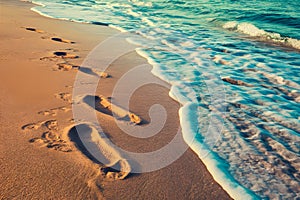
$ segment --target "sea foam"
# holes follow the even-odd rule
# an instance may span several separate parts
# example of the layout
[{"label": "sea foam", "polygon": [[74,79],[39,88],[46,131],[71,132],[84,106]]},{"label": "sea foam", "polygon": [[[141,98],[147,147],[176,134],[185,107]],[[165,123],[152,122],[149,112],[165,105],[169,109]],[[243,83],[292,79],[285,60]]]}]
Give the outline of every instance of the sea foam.
[{"label": "sea foam", "polygon": [[222,27],[229,30],[235,31],[246,34],[252,37],[256,37],[263,40],[270,41],[275,42],[273,43],[279,44],[290,47],[300,50],[300,40],[294,39],[295,38],[284,37],[282,36],[278,33],[268,32],[264,30],[260,29],[254,25],[250,23],[242,22],[244,23],[239,23],[235,21],[231,21],[226,23]]}]

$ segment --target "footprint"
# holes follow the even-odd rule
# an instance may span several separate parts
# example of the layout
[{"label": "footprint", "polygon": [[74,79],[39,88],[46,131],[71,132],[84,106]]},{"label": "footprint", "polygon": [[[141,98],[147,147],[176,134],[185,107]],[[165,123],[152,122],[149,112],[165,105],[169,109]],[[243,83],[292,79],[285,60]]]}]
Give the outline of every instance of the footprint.
[{"label": "footprint", "polygon": [[131,167],[126,159],[120,159],[110,166],[105,167],[101,167],[100,170],[103,176],[104,176],[109,179],[114,180],[122,180],[126,178],[129,174],[130,170],[131,172]]},{"label": "footprint", "polygon": [[47,148],[53,148],[55,150],[63,152],[72,152],[72,148],[68,145],[64,143],[58,142],[50,142],[49,144],[48,142]]},{"label": "footprint", "polygon": [[23,130],[36,130],[42,127],[46,127],[49,130],[56,130],[58,129],[58,125],[57,120],[47,120],[45,121],[33,123],[30,123],[25,125],[20,128]]},{"label": "footprint", "polygon": [[57,114],[58,113],[54,110],[47,110],[43,111],[39,111],[38,114],[46,116],[51,115],[52,116],[56,116]]},{"label": "footprint", "polygon": [[132,122],[136,124],[140,124],[142,121],[140,117],[133,113],[128,112],[130,113],[128,113],[131,123]]},{"label": "footprint", "polygon": [[28,141],[31,143],[39,143],[47,147],[48,148],[53,149],[58,151],[67,152],[71,152],[72,150],[71,146],[67,144],[67,142],[61,139],[58,133],[57,133],[53,131],[46,131],[48,132],[44,132],[40,138],[34,138]]},{"label": "footprint", "polygon": [[58,133],[52,131],[48,131],[48,132],[43,133],[42,137],[41,137],[47,145],[45,146],[48,148],[54,148],[52,149],[60,151],[65,152],[71,152],[72,150],[72,148],[67,143],[67,142],[61,139]]},{"label": "footprint", "polygon": [[48,120],[42,122],[32,123],[25,125],[21,128],[24,130],[36,130],[40,128],[44,127],[49,130],[48,131],[44,132],[41,137],[36,137],[29,140],[30,143],[39,143],[42,145],[46,145],[47,148],[52,148],[52,149],[64,152],[68,152],[72,151],[72,148],[67,143],[67,142],[61,139],[59,134],[56,132],[58,129],[58,124],[57,120]]},{"label": "footprint", "polygon": [[78,58],[80,57],[74,54],[71,54],[67,52],[63,51],[56,51],[52,53],[55,55],[53,56],[64,58],[68,58],[73,59]]},{"label": "footprint", "polygon": [[41,122],[28,124],[22,127],[23,130],[30,129],[38,129],[44,127],[48,130],[47,131],[43,133],[41,137],[36,137],[29,140],[30,143],[38,143],[49,148],[60,151],[64,152],[68,152],[73,151],[71,147],[66,141],[62,140],[58,132],[58,124],[57,120],[49,120]]},{"label": "footprint", "polygon": [[41,57],[40,60],[42,61],[46,60],[44,61],[56,61],[54,62],[58,61],[58,57],[52,56],[47,56],[45,57]]},{"label": "footprint", "polygon": [[26,30],[35,32],[40,33],[45,33],[43,32],[45,31],[41,30],[35,28],[29,27],[25,27]]},{"label": "footprint", "polygon": [[108,139],[104,135],[100,135],[96,129],[90,125],[86,124],[78,124],[70,129],[68,135],[70,139],[81,152],[95,163],[100,165],[100,171],[102,175],[108,179],[113,180],[121,180],[126,178],[130,174],[131,170],[131,166],[127,160],[113,147]]},{"label": "footprint", "polygon": [[66,112],[70,111],[72,109],[69,107],[61,106],[63,107],[54,108],[47,110],[38,112],[38,114],[40,114],[46,116],[50,115],[52,116],[56,116],[59,111]]},{"label": "footprint", "polygon": [[103,96],[98,96],[86,95],[82,100],[82,102],[88,105],[99,112],[112,116],[113,116],[120,120],[129,121],[133,123],[134,124],[139,125],[143,123],[143,120],[137,115],[125,109],[121,108],[121,107],[111,103],[110,99],[106,98]]},{"label": "footprint", "polygon": [[66,112],[67,112],[71,110],[71,107],[63,107],[65,106],[57,108],[61,111]]},{"label": "footprint", "polygon": [[89,106],[93,109],[97,110],[97,111],[110,116],[113,116],[113,114],[110,110],[106,108],[102,105],[100,103],[101,98],[97,96],[88,95],[86,96],[82,99],[82,103],[83,103]]},{"label": "footprint", "polygon": [[58,130],[58,124],[57,120],[47,120],[49,121],[45,121],[43,124],[47,129],[52,130]]},{"label": "footprint", "polygon": [[59,51],[64,51],[75,52],[79,52],[79,49],[71,48],[67,48],[63,49],[59,49]]},{"label": "footprint", "polygon": [[93,69],[92,71],[96,74],[101,78],[108,78],[112,76],[107,73],[102,71],[100,71]]},{"label": "footprint", "polygon": [[[39,58],[41,59],[39,60],[53,61],[57,62],[58,61],[61,59],[63,59],[65,64],[66,63],[67,63],[64,59],[74,59],[79,58],[79,56],[68,52],[70,51],[75,52],[76,50],[70,48],[70,49],[59,50],[57,51],[51,52],[52,55],[47,56]],[[75,66],[74,68],[76,68]]]},{"label": "footprint", "polygon": [[73,65],[71,64],[63,63],[59,63],[58,65],[57,63],[58,69],[58,70],[65,71],[75,70],[79,70],[80,68],[80,66]]},{"label": "footprint", "polygon": [[58,99],[62,99],[60,100],[66,101],[70,103],[72,102],[71,98],[71,94],[69,93],[57,93],[59,94],[55,94],[55,97]]},{"label": "footprint", "polygon": [[44,142],[41,138],[35,137],[37,138],[33,138],[28,141],[31,143],[39,143],[43,144]]},{"label": "footprint", "polygon": [[79,70],[84,73],[91,75],[97,76],[101,78],[110,78],[111,76],[111,75],[107,73],[102,71],[98,71],[98,70],[85,67],[80,67],[80,69]]},{"label": "footprint", "polygon": [[42,138],[48,141],[60,140],[60,138],[58,134],[52,131],[46,131],[48,132],[44,132],[41,138]]},{"label": "footprint", "polygon": [[73,44],[76,43],[70,40],[65,39],[57,37],[52,37],[51,40],[59,42],[66,43],[67,43]]},{"label": "footprint", "polygon": [[142,120],[140,117],[133,113],[116,105],[111,103],[108,98],[106,98],[102,96],[100,96],[100,101],[99,103],[104,107],[112,112],[116,116],[121,119],[125,119],[129,118],[130,121],[135,124],[139,124],[143,121]]},{"label": "footprint", "polygon": [[28,124],[27,124],[21,127],[23,131],[24,130],[36,130],[41,126],[38,124],[34,123],[30,123]]},{"label": "footprint", "polygon": [[[73,44],[76,42],[69,40],[58,37],[55,37],[43,36],[42,39],[50,39],[54,41],[59,42]],[[31,27],[21,27],[24,28],[29,31],[40,33],[45,33],[45,31]]]}]

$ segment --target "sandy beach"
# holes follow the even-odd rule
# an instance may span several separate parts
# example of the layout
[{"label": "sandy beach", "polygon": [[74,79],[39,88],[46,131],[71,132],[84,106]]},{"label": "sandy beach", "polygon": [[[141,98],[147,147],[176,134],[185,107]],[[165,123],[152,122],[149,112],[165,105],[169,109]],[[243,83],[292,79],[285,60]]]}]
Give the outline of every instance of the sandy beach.
[{"label": "sandy beach", "polygon": [[[149,173],[127,173],[107,171],[104,164],[96,162],[83,150],[74,127],[79,126],[92,134],[93,129],[88,125],[79,125],[74,122],[72,111],[72,95],[74,82],[78,72],[87,73],[81,65],[85,58],[94,47],[119,31],[103,26],[71,22],[47,18],[30,11],[32,4],[27,2],[11,1],[5,0],[0,3],[1,11],[0,92],[0,199],[230,199],[227,193],[218,185],[194,152],[189,149],[177,160],[164,168]],[[135,52],[131,52],[116,59],[105,72],[112,77],[101,78],[95,96],[86,95],[81,103],[87,103],[94,100],[100,106],[96,111],[98,121],[105,133],[113,143],[122,148],[132,152],[147,152],[157,150],[170,142],[177,132],[179,125],[178,110],[181,106],[169,97],[169,92],[168,88],[153,84],[148,84],[136,90],[130,101],[130,111],[140,117],[146,124],[150,123],[149,108],[154,104],[161,104],[165,109],[168,117],[162,130],[154,136],[145,139],[133,137],[123,132],[117,125],[111,113],[110,106],[104,106],[103,97],[111,97],[115,86],[123,75],[135,66],[148,63]],[[145,68],[142,76],[136,74],[136,79],[148,77],[159,82],[163,82],[151,74],[151,68]],[[115,152],[100,137],[97,144],[102,144],[103,152]],[[112,164],[117,160],[122,160],[122,155],[118,153],[113,153],[108,159]],[[113,46],[106,51],[113,51],[118,46]],[[125,166],[130,167],[124,158]]]}]

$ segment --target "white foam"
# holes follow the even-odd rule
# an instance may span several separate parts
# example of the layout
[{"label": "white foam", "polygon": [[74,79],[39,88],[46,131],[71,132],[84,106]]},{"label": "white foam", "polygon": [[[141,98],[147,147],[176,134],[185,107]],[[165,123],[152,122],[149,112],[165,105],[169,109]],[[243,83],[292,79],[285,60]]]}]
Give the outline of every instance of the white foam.
[{"label": "white foam", "polygon": [[185,47],[192,47],[195,45],[190,41],[186,41],[179,44],[182,46]]},{"label": "white foam", "polygon": [[236,28],[237,28],[238,31],[249,35],[252,36],[264,36],[268,33],[266,32],[265,31],[258,28],[252,24],[248,23],[241,23],[239,24],[238,24]]},{"label": "white foam", "polygon": [[134,16],[134,17],[138,17],[141,15],[139,13],[135,12],[130,9],[128,9],[127,12],[128,14]]},{"label": "white foam", "polygon": [[147,23],[147,25],[154,27],[155,25],[155,23],[147,18],[146,17],[142,17],[142,21],[146,23]]},{"label": "white foam", "polygon": [[119,31],[124,33],[129,32],[127,30],[118,26],[113,25],[109,25],[109,27],[113,28]]},{"label": "white foam", "polygon": [[45,5],[42,3],[36,1],[24,0],[22,0],[26,2],[30,2],[36,5],[44,7]]},{"label": "white foam", "polygon": [[295,39],[291,38],[286,38],[286,43],[287,43],[293,47],[293,48],[300,49],[300,40]]},{"label": "white foam", "polygon": [[184,105],[185,104],[186,104],[193,101],[193,100],[184,95],[182,95],[182,91],[181,88],[177,87],[179,86],[173,85],[172,86],[170,92],[169,90],[169,95],[170,97]]},{"label": "white foam", "polygon": [[[38,10],[38,8],[34,7],[32,8],[31,9],[31,10],[39,14],[40,15],[45,17],[54,19],[55,17],[52,16],[44,13]],[[63,20],[62,18],[61,20]]]},{"label": "white foam", "polygon": [[223,26],[223,28],[231,30],[229,29],[235,29],[237,27],[238,23],[235,21],[228,21],[230,22],[226,22]]},{"label": "white foam", "polygon": [[180,118],[180,122],[182,129],[184,139],[186,143],[190,146],[193,151],[197,153],[199,157],[203,162],[213,177],[231,197],[237,200],[254,199],[258,198],[248,190],[241,186],[236,181],[230,174],[226,173],[228,170],[224,164],[224,162],[217,157],[202,143],[195,139],[198,129],[197,130],[198,125],[196,120],[193,120],[198,117],[194,115],[197,113],[193,112],[198,106],[194,103],[186,103],[179,111]]},{"label": "white foam", "polygon": [[152,2],[144,2],[135,0],[131,0],[131,3],[132,1],[135,5],[139,6],[152,7],[153,6]]},{"label": "white foam", "polygon": [[297,49],[300,49],[300,40],[299,40],[292,38],[287,37],[283,37],[278,33],[268,32],[264,30],[260,29],[254,25],[250,23],[242,22],[244,23],[239,23],[235,21],[228,21],[230,22],[226,22],[223,26],[224,29],[226,29],[239,32],[245,34],[246,34],[252,37],[257,37],[264,40],[271,41],[275,43],[279,43],[279,44],[283,45]]}]

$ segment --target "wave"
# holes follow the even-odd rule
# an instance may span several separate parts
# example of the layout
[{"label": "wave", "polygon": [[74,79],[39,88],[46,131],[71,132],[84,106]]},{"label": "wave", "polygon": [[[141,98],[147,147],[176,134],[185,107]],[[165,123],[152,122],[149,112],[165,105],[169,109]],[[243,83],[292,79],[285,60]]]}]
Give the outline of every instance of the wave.
[{"label": "wave", "polygon": [[[221,130],[223,121],[218,115],[210,115],[211,121],[213,121],[207,133],[202,133],[205,138],[200,141],[197,138],[199,126],[197,119],[199,118],[198,113],[193,111],[200,109],[197,100],[197,95],[194,91],[190,91],[188,87],[183,87],[181,81],[177,79],[173,81],[168,74],[168,70],[162,70],[161,64],[156,61],[143,49],[136,49],[137,53],[141,56],[147,59],[148,63],[153,66],[152,74],[167,82],[171,85],[169,96],[181,104],[182,106],[179,111],[180,123],[184,140],[203,162],[212,176],[233,199],[258,199],[258,197],[250,190],[239,184],[229,172],[227,163],[225,164],[223,159],[218,156],[212,149],[212,147],[219,136],[216,129]],[[215,102],[214,106],[218,107],[218,103]],[[219,90],[215,95],[220,94]]]},{"label": "wave", "polygon": [[201,142],[193,139],[197,133],[197,130],[195,130],[195,124],[193,124],[195,117],[196,116],[192,116],[193,110],[197,109],[197,105],[193,103],[188,103],[181,107],[179,111],[180,115],[180,122],[182,129],[184,140],[203,162],[213,177],[222,187],[233,199],[246,199],[253,200],[258,198],[251,190],[247,189],[239,184],[229,172],[228,174],[228,167],[221,158],[217,155],[210,149],[205,142]]},{"label": "wave", "polygon": [[250,23],[246,23],[246,22],[239,23],[235,21],[228,21],[230,22],[226,22],[223,26],[223,28],[228,30],[233,31],[239,32],[250,36],[253,37],[264,40],[269,42],[270,41],[274,43],[282,45],[300,50],[300,40],[288,37],[281,36],[279,33],[275,33],[266,31],[262,29],[260,29],[254,25]]}]

